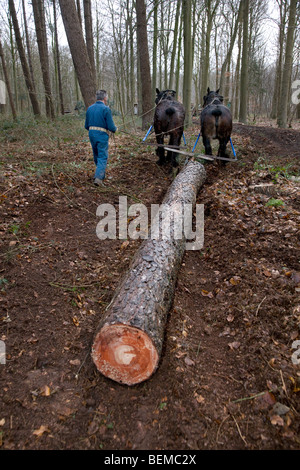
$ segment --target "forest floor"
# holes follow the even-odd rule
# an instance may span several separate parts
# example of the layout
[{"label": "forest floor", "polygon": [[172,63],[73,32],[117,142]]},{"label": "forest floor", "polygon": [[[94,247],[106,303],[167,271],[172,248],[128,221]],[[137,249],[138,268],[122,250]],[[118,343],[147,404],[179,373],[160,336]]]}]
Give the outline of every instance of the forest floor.
[{"label": "forest floor", "polygon": [[[152,136],[142,145],[143,132],[137,129],[132,136],[120,132],[110,144],[110,156],[105,187],[94,187],[91,180],[94,170],[91,148],[86,134],[77,139],[47,140],[46,136],[28,146],[17,138],[0,142],[1,161],[0,190],[1,211],[0,284],[0,345],[6,354],[0,365],[0,449],[8,450],[300,450],[300,356],[295,341],[300,340],[300,277],[299,254],[300,192],[300,130],[234,124],[232,140],[239,159],[223,168],[214,163],[206,165],[207,179],[197,198],[197,204],[204,204],[205,216],[204,248],[198,251],[186,251],[177,281],[175,296],[165,330],[164,346],[158,368],[151,378],[141,384],[128,387],[106,378],[97,371],[91,357],[91,347],[98,323],[140,244],[139,240],[99,240],[96,235],[98,205],[104,203],[119,204],[119,196],[128,196],[128,206],[140,201],[148,206],[161,203],[173,178],[168,168],[157,167]],[[199,131],[196,124],[186,131],[186,139],[192,148]],[[199,142],[196,150],[200,152],[203,144]]]}]

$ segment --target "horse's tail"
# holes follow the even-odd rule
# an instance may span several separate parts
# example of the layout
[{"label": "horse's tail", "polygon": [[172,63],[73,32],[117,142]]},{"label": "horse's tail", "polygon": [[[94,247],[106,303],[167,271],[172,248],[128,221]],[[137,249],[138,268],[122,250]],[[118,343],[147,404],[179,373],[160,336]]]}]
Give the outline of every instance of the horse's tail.
[{"label": "horse's tail", "polygon": [[212,115],[215,116],[215,123],[216,131],[216,135],[218,135],[218,130],[219,116],[223,115],[222,114],[222,110],[218,107],[216,107],[216,108],[212,110]]}]

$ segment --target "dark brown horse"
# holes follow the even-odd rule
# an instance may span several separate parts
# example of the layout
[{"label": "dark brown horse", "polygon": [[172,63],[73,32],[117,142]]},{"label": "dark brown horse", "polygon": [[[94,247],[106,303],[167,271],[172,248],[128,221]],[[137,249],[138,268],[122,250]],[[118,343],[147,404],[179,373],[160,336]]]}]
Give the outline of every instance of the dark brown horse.
[{"label": "dark brown horse", "polygon": [[[204,98],[203,109],[200,116],[201,132],[206,155],[212,155],[211,139],[219,139],[218,157],[226,158],[226,148],[227,144],[230,140],[232,129],[232,117],[228,108],[223,103],[223,97],[219,93],[219,89],[216,91],[211,91],[208,87],[207,94]],[[226,165],[225,161],[220,160],[222,165]]]},{"label": "dark brown horse", "polygon": [[176,93],[174,90],[168,90],[160,91],[156,88],[157,95],[155,100],[156,106],[154,116],[154,129],[158,146],[156,152],[159,158],[157,164],[162,165],[166,163],[166,161],[171,161],[173,167],[179,166],[176,158],[177,154],[176,151],[167,151],[167,160],[165,156],[164,141],[164,136],[169,135],[170,137],[168,145],[179,148],[184,129],[185,109],[183,105],[175,99]]}]

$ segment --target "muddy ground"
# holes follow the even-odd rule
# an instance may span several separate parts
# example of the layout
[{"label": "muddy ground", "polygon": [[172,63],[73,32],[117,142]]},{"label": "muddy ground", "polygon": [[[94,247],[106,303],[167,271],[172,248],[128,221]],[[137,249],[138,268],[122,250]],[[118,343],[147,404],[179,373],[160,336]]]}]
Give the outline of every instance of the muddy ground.
[{"label": "muddy ground", "polygon": [[[124,386],[102,376],[96,369],[90,355],[92,342],[98,323],[140,244],[138,240],[98,240],[95,230],[99,218],[95,216],[98,205],[105,202],[117,205],[121,196],[127,196],[129,205],[140,201],[149,206],[160,203],[173,179],[168,168],[157,167],[154,146],[141,144],[142,131],[136,130],[133,137],[120,132],[110,146],[110,159],[105,187],[95,188],[90,180],[94,170],[89,142],[85,138],[71,144],[62,141],[55,145],[45,142],[25,149],[20,142],[1,142],[1,188],[0,343],[7,353],[0,366],[0,449],[5,450],[300,450],[299,426],[300,358],[295,341],[299,340],[300,304],[299,227],[300,218],[299,187],[300,134],[297,130],[235,124],[232,138],[239,160],[222,168],[216,164],[206,165],[207,179],[197,198],[197,203],[205,205],[205,237],[203,250],[186,251],[178,278],[175,296],[165,330],[164,345],[158,369],[150,379],[136,386]],[[185,132],[191,149],[199,132],[196,125]],[[203,150],[199,141],[197,151]]]}]

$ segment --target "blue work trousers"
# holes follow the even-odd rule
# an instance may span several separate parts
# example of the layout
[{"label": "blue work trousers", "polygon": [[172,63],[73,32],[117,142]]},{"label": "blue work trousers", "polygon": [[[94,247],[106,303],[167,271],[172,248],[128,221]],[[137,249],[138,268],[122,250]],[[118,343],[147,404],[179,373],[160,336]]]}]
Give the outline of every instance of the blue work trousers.
[{"label": "blue work trousers", "polygon": [[96,167],[95,174],[95,178],[102,180],[104,180],[108,157],[109,137],[106,133],[101,131],[95,130],[89,130],[89,137],[93,152],[94,160]]}]

